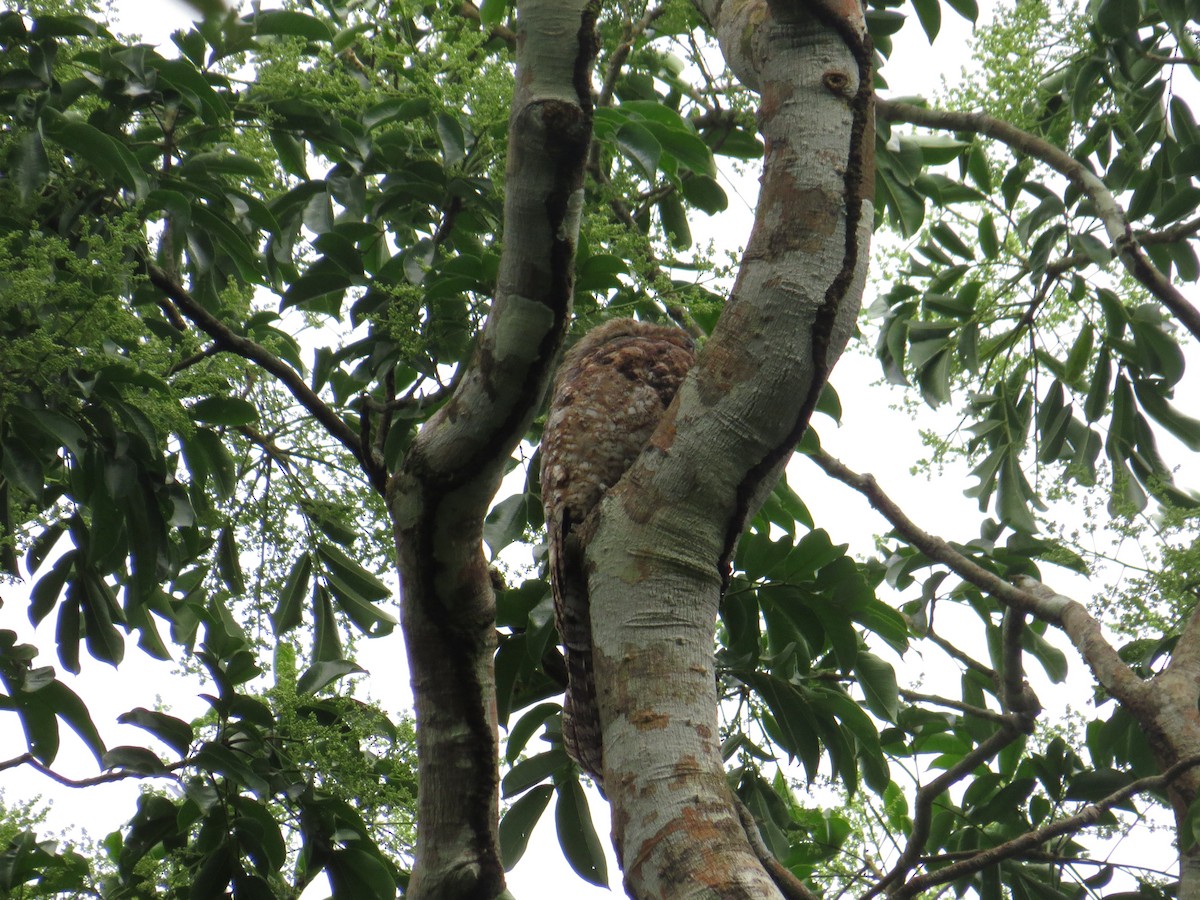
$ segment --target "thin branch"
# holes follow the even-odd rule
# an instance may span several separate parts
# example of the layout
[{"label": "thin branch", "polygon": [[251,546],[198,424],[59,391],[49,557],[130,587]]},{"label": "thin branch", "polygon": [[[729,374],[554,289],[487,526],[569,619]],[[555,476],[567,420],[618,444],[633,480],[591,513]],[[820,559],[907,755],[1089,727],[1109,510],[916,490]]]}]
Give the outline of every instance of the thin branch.
[{"label": "thin branch", "polygon": [[[511,29],[501,23],[490,28],[488,37],[496,37],[504,41],[510,50],[516,50],[517,36]],[[481,23],[480,8],[469,0],[465,0],[460,4],[459,13],[464,17]]]},{"label": "thin branch", "polygon": [[1042,708],[1040,702],[1026,681],[1024,673],[1022,639],[1025,628],[1025,613],[1006,609],[1002,624],[1002,662],[1000,698],[1004,710],[1016,718],[1018,727],[1027,734],[1032,733],[1035,721]]},{"label": "thin branch", "polygon": [[86,788],[101,784],[116,782],[132,778],[151,778],[160,777],[177,778],[173,773],[187,764],[185,759],[164,766],[164,771],[155,773],[137,772],[125,769],[115,769],[93,777],[81,779],[72,779],[55,771],[35,758],[32,753],[26,753],[0,763],[0,771],[25,765],[30,767],[63,786],[74,788]]},{"label": "thin branch", "polygon": [[822,450],[809,453],[809,458],[827,473],[861,493],[875,509],[879,511],[902,537],[932,560],[941,563],[1009,608],[1033,614],[1043,621],[1062,629],[1088,664],[1099,682],[1120,702],[1136,707],[1145,696],[1148,686],[1121,659],[1103,635],[1099,624],[1081,604],[1054,591],[1032,578],[1019,576],[1011,583],[983,568],[952,547],[948,542],[919,528],[878,485],[873,476],[857,474]]},{"label": "thin branch", "polygon": [[1161,774],[1136,780],[1096,802],[1088,805],[1074,815],[1055,821],[997,846],[981,851],[970,859],[961,861],[910,880],[891,895],[898,900],[914,896],[929,888],[956,880],[1023,853],[1057,837],[1072,834],[1097,822],[1104,813],[1140,793],[1164,789],[1186,772],[1200,765],[1200,756],[1194,756],[1180,761]]},{"label": "thin branch", "polygon": [[799,878],[782,864],[765,844],[754,816],[744,802],[734,794],[731,795],[733,803],[752,849],[774,883],[786,900],[818,900],[817,896],[810,891]]},{"label": "thin branch", "polygon": [[931,630],[924,636],[935,644],[949,656],[959,662],[968,670],[973,671],[987,678],[990,682],[995,683],[997,679],[997,673],[993,669],[978,661],[964,652],[951,642]]},{"label": "thin branch", "polygon": [[665,13],[666,5],[662,4],[647,11],[637,23],[630,22],[626,24],[622,41],[610,56],[604,82],[597,103],[598,108],[610,106],[616,83],[637,38],[644,34],[654,21]]},{"label": "thin branch", "polygon": [[877,98],[876,114],[887,121],[898,121],[935,129],[971,132],[986,135],[1000,141],[1019,153],[1037,159],[1068,179],[1091,199],[1118,256],[1128,272],[1167,308],[1195,338],[1200,339],[1200,313],[1148,258],[1139,245],[1124,211],[1103,181],[1087,166],[1043,139],[985,114],[929,109]]},{"label": "thin branch", "polygon": [[[212,344],[207,347],[183,359],[171,366],[167,373],[168,377],[175,375],[201,362],[206,359],[212,358],[222,352],[222,348],[216,344]],[[186,323],[181,319],[183,329],[186,329]]]},{"label": "thin branch", "polygon": [[987,738],[939,776],[918,789],[915,797],[913,823],[907,844],[892,869],[863,895],[861,900],[867,900],[882,893],[891,885],[903,879],[919,861],[931,832],[934,801],[956,783],[969,775],[979,766],[987,762],[1023,733],[1010,716],[1004,726]]},{"label": "thin branch", "polygon": [[925,703],[956,710],[966,715],[976,717],[997,724],[1006,724],[1010,718],[1003,713],[948,698],[926,694],[906,689],[900,689],[899,693],[902,698],[914,703]]},{"label": "thin branch", "polygon": [[1040,603],[1038,599],[985,569],[956,550],[942,538],[929,534],[915,524],[880,488],[872,475],[856,473],[822,449],[808,454],[809,458],[829,475],[846,484],[864,496],[873,508],[880,512],[906,540],[932,560],[943,564],[970,583],[990,594],[1005,605],[1023,611],[1032,612],[1052,624],[1059,624],[1058,617],[1052,607]]},{"label": "thin branch", "polygon": [[261,345],[237,333],[205,308],[182,286],[155,264],[147,262],[145,268],[151,282],[168,297],[193,324],[212,338],[218,347],[253,362],[277,378],[300,404],[324,427],[329,434],[349,449],[370,476],[372,485],[382,494],[385,485],[370,468],[356,433],[341,417],[322,401],[295,370]]}]

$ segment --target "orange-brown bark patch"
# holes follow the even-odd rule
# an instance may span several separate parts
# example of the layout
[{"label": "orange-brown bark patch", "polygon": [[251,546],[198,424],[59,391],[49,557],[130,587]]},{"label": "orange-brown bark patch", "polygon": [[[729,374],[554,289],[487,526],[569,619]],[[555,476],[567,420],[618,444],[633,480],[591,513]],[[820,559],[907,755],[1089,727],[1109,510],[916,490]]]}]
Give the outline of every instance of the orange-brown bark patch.
[{"label": "orange-brown bark patch", "polygon": [[640,710],[630,715],[629,720],[634,727],[640,731],[646,731],[666,729],[671,719],[668,715],[650,710]]}]

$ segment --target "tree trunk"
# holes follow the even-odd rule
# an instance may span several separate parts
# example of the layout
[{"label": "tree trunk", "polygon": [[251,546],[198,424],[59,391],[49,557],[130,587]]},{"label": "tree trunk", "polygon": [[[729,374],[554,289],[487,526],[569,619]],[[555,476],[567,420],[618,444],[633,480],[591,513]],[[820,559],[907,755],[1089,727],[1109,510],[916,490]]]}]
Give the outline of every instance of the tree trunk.
[{"label": "tree trunk", "polygon": [[716,714],[713,626],[735,542],[800,439],[828,374],[852,331],[864,284],[872,219],[873,147],[870,61],[861,11],[853,1],[840,10],[748,2],[700,3],[715,25],[730,67],[761,94],[761,127],[767,149],[754,229],[728,306],[693,370],[644,454],[602,503],[597,530],[587,549],[596,675],[604,739],[605,787],[612,806],[613,833],[630,895],[637,897],[764,897],[778,894],[750,847],[725,781]]},{"label": "tree trunk", "polygon": [[415,860],[407,898],[497,897],[506,885],[497,842],[498,761],[494,666],[495,640],[494,598],[482,545],[482,522],[503,475],[504,465],[540,407],[569,320],[584,168],[591,135],[592,108],[589,75],[596,51],[594,10],[586,0],[528,0],[520,5],[516,89],[511,112],[503,252],[495,299],[474,358],[453,397],[423,428],[387,489],[401,582],[403,625],[411,673],[417,725],[419,793]]}]

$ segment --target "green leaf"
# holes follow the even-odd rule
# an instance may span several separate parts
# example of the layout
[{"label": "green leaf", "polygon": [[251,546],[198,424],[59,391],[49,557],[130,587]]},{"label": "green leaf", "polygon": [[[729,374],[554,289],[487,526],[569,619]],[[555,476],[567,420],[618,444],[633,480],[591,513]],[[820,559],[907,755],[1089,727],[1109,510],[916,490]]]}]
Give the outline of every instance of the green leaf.
[{"label": "green leaf", "polygon": [[529,511],[531,496],[523,492],[508,497],[496,504],[487,515],[483,527],[483,537],[493,558],[504,548],[521,539],[529,522]]},{"label": "green leaf", "polygon": [[871,8],[866,11],[866,23],[871,35],[876,39],[897,33],[902,27],[907,17],[902,13],[895,10]]},{"label": "green leaf", "polygon": [[158,756],[146,748],[134,746],[119,746],[113,748],[104,754],[101,764],[105,770],[121,769],[140,774],[150,776],[161,775],[167,771],[165,766]]},{"label": "green leaf", "polygon": [[356,900],[396,900],[396,883],[387,867],[377,856],[355,847],[348,848],[333,851],[326,866],[334,898],[352,898]]},{"label": "green leaf", "polygon": [[771,711],[773,723],[764,722],[772,738],[791,757],[800,759],[810,777],[815,777],[819,767],[820,753],[816,736],[817,731],[807,699],[801,695],[795,686],[772,675],[746,672],[740,678],[761,697]]},{"label": "green leaf", "polygon": [[463,126],[458,119],[443,113],[438,115],[436,125],[437,136],[442,148],[443,157],[446,168],[456,165],[466,159],[467,137]]},{"label": "green leaf", "polygon": [[921,25],[931,45],[940,31],[941,23],[941,15],[940,0],[911,0]]},{"label": "green leaf", "polygon": [[317,584],[314,589],[314,611],[315,631],[313,651],[314,659],[318,661],[343,661],[340,638],[330,593],[323,585]]},{"label": "green leaf", "polygon": [[148,183],[137,160],[131,152],[110,136],[89,124],[68,118],[56,110],[47,108],[43,114],[44,133],[53,139],[72,157],[79,157],[97,169],[103,175],[114,180],[121,186],[134,192],[139,198],[145,196],[148,191]]},{"label": "green leaf", "polygon": [[1060,684],[1065,681],[1068,671],[1068,659],[1063,652],[1051,644],[1040,634],[1032,628],[1025,628],[1022,633],[1022,643],[1025,649],[1039,661],[1051,681],[1056,684]]},{"label": "green leaf", "polygon": [[57,603],[66,581],[73,574],[77,551],[72,551],[63,555],[46,574],[39,579],[31,591],[29,611],[30,620],[35,625],[39,624],[52,610]]},{"label": "green leaf", "polygon": [[978,20],[979,8],[976,0],[947,0],[948,5],[957,12],[964,18],[973,23]]},{"label": "green leaf", "polygon": [[117,666],[123,658],[124,644],[122,637],[113,624],[113,615],[119,611],[109,586],[89,573],[75,583],[81,586],[80,598],[85,628],[85,640],[89,653],[95,658]]},{"label": "green leaf", "polygon": [[552,785],[538,785],[515,801],[505,812],[499,824],[499,841],[502,861],[506,870],[511,870],[519,861],[525,852],[531,833],[542,815],[554,791]]},{"label": "green leaf", "polygon": [[1081,379],[1086,364],[1090,361],[1093,348],[1094,334],[1094,329],[1091,323],[1086,323],[1079,333],[1068,355],[1065,365],[1065,380],[1069,383],[1074,385]]},{"label": "green leaf", "polygon": [[1200,421],[1182,413],[1169,403],[1164,395],[1165,388],[1160,384],[1141,379],[1134,379],[1133,387],[1139,403],[1146,412],[1193,452],[1200,452]]},{"label": "green leaf", "polygon": [[117,722],[124,724],[131,724],[148,731],[153,734],[181,756],[186,755],[194,738],[194,731],[192,726],[186,722],[168,714],[139,707],[118,716]]},{"label": "green leaf", "polygon": [[389,598],[391,593],[387,586],[355,560],[351,559],[340,547],[322,540],[318,545],[318,558],[326,566],[327,572],[338,578],[350,589],[358,595],[368,600],[375,601]]},{"label": "green leaf", "polygon": [[[287,851],[278,820],[262,803],[250,797],[237,796],[232,800],[239,816],[234,821],[235,833],[245,853],[253,859],[260,872],[266,875],[278,871],[285,864]],[[269,892],[266,897],[274,897]]]},{"label": "green leaf", "polygon": [[997,514],[1002,522],[1020,532],[1032,533],[1037,531],[1037,524],[1029,508],[1028,500],[1032,493],[1020,468],[1019,455],[1013,451],[1005,454],[999,470],[999,477],[997,487]]},{"label": "green leaf", "polygon": [[501,796],[506,799],[522,792],[544,781],[553,773],[569,765],[570,761],[561,745],[523,760],[512,767],[502,780],[501,787]]},{"label": "green leaf", "polygon": [[60,681],[55,680],[38,690],[36,702],[41,702],[66,722],[84,743],[99,762],[105,751],[105,744],[98,731],[86,706],[76,693]]},{"label": "green leaf", "polygon": [[899,690],[894,669],[888,662],[869,652],[860,649],[855,662],[854,670],[871,712],[888,722],[894,722],[899,713]]},{"label": "green leaf", "polygon": [[243,596],[246,590],[244,579],[241,568],[236,540],[231,527],[227,526],[219,533],[217,553],[217,567],[223,582],[235,596]]},{"label": "green leaf", "polygon": [[50,170],[49,160],[45,150],[41,134],[36,130],[31,130],[19,139],[12,163],[12,176],[16,183],[21,204],[27,203],[39,191],[49,178]]},{"label": "green leaf", "polygon": [[713,177],[702,174],[696,174],[691,177],[683,179],[682,186],[682,193],[685,200],[710,215],[714,215],[725,210],[728,206],[728,199],[726,193]]},{"label": "green leaf", "polygon": [[[658,141],[664,154],[670,156],[678,163],[698,175],[713,177],[717,174],[711,151],[708,146],[689,126],[672,127],[648,122],[647,127]],[[666,108],[655,104],[660,109]]]},{"label": "green leaf", "polygon": [[558,795],[555,813],[556,826],[560,845],[568,862],[576,873],[587,882],[602,887],[608,887],[607,863],[600,842],[593,825],[584,793],[577,779],[556,785]]},{"label": "green leaf", "polygon": [[229,396],[210,396],[197,401],[191,408],[191,414],[196,421],[217,425],[240,426],[252,424],[258,420],[258,411],[254,404],[242,398]]},{"label": "green leaf", "polygon": [[305,671],[298,679],[296,685],[297,694],[314,694],[335,681],[350,674],[357,674],[367,672],[362,668],[349,660],[327,660],[316,662]]},{"label": "green leaf", "polygon": [[1096,22],[1102,34],[1111,38],[1123,38],[1138,27],[1141,17],[1139,0],[1101,0],[1096,10]]},{"label": "green leaf", "polygon": [[124,877],[131,874],[135,865],[151,850],[168,838],[174,837],[180,833],[178,818],[179,810],[169,799],[160,795],[144,793],[137,798],[137,811],[130,821],[128,831],[121,846],[117,860],[118,870]]},{"label": "green leaf", "polygon": [[319,41],[331,41],[334,35],[326,23],[308,14],[296,11],[284,10],[270,10],[256,13],[251,19],[258,35],[281,35],[301,37]]},{"label": "green leaf", "polygon": [[482,0],[480,7],[480,22],[484,28],[493,28],[499,24],[503,19],[508,6],[508,0]]},{"label": "green leaf", "polygon": [[277,637],[283,635],[300,624],[302,617],[303,604],[310,588],[312,572],[312,559],[310,553],[303,553],[297,558],[288,575],[280,592],[278,602],[271,616],[272,624]]},{"label": "green leaf", "polygon": [[692,237],[685,209],[676,194],[672,193],[659,201],[658,206],[660,217],[671,246],[678,250],[687,250],[692,244]]},{"label": "green leaf", "polygon": [[522,753],[533,734],[551,718],[561,712],[561,706],[557,703],[550,702],[537,705],[522,715],[520,719],[511,727],[506,744],[505,759],[512,764]]},{"label": "green leaf", "polygon": [[653,179],[658,169],[662,151],[661,145],[651,132],[643,125],[637,122],[630,121],[621,126],[613,137],[614,142],[626,157],[631,160],[647,179]]},{"label": "green leaf", "polygon": [[1107,407],[1108,402],[1112,369],[1110,353],[1107,346],[1103,346],[1100,351],[1085,400],[1084,409],[1086,421],[1090,423],[1097,421],[1103,414]]},{"label": "green leaf", "polygon": [[305,147],[304,143],[288,132],[281,129],[271,129],[269,133],[272,145],[275,149],[279,163],[285,172],[304,180],[308,179],[305,157]]}]

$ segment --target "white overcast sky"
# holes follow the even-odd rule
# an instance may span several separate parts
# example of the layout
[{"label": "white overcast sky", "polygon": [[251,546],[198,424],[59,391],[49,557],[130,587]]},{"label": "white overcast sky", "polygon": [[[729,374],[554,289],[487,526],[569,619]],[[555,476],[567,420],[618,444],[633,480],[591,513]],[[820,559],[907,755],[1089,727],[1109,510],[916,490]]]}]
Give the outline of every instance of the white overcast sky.
[{"label": "white overcast sky", "polygon": [[[853,348],[839,363],[832,379],[843,399],[845,419],[841,429],[821,417],[815,422],[826,448],[853,468],[871,470],[893,497],[919,521],[962,539],[976,534],[978,514],[974,503],[961,494],[968,482],[963,468],[951,466],[936,480],[912,476],[909,467],[924,454],[911,413],[893,407],[900,395],[872,385],[880,380],[878,363]],[[115,723],[115,716],[136,706],[154,707],[159,701],[184,718],[203,714],[208,706],[196,697],[197,683],[173,674],[173,666],[147,659],[129,642],[127,658],[118,672],[83,655],[81,677],[62,676],[85,699],[109,746],[144,743],[145,732]],[[99,838],[131,817],[136,787],[130,783],[77,791],[62,789],[28,769],[0,772],[0,787],[8,801],[40,794],[53,803],[51,829],[83,827]],[[944,77],[953,79],[967,60],[970,26],[947,9],[936,52],[932,52],[915,20],[896,37],[894,55],[884,71],[893,95],[936,94]],[[813,466],[799,461],[790,468],[789,480],[836,542],[850,542],[853,551],[864,555],[873,549],[873,536],[886,528],[859,496],[827,479]],[[510,875],[510,890],[521,900],[555,900],[564,895],[582,898],[611,896],[576,879],[558,850],[552,815],[548,809],[521,864]],[[386,639],[359,642],[360,661],[371,674],[364,687],[394,715],[410,707],[408,677],[398,631]],[[115,0],[116,28],[171,50],[170,32],[189,24],[189,8],[177,0]],[[756,176],[725,179],[731,210],[712,220],[699,213],[690,222],[699,245],[714,239],[718,247],[737,250],[729,241],[745,240],[757,192]],[[8,591],[10,601],[0,608],[0,627],[12,628],[41,649],[40,664],[54,663],[53,616],[34,633],[26,617],[24,600]],[[54,768],[75,778],[97,774],[89,753],[64,728],[64,749]],[[614,890],[620,893],[620,873],[608,845],[607,806],[592,794],[597,828],[610,855],[609,868]],[[13,720],[0,727],[0,759],[15,757],[26,749]],[[1049,713],[1061,712],[1062,702],[1042,691]],[[923,421],[924,427],[947,427],[952,418]],[[874,289],[870,284],[864,306],[872,302]],[[1076,658],[1071,666],[1077,679],[1080,665]],[[304,895],[309,900],[320,895],[311,890]]]}]

